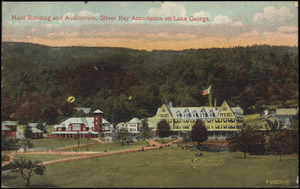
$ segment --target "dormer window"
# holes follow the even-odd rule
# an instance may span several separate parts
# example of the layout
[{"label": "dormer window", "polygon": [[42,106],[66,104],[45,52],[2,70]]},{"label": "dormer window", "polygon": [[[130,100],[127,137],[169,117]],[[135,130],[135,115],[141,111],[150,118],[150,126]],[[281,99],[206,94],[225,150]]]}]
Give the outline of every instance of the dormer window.
[{"label": "dormer window", "polygon": [[210,113],[209,111],[210,117],[215,117],[215,115],[213,111],[211,109]]},{"label": "dormer window", "polygon": [[193,112],[193,117],[199,117],[198,113],[197,113],[195,109]]},{"label": "dormer window", "polygon": [[190,117],[190,114],[187,108],[184,112],[184,117]]},{"label": "dormer window", "polygon": [[182,117],[182,115],[179,110],[178,112],[177,110],[176,115],[177,113],[177,117]]}]

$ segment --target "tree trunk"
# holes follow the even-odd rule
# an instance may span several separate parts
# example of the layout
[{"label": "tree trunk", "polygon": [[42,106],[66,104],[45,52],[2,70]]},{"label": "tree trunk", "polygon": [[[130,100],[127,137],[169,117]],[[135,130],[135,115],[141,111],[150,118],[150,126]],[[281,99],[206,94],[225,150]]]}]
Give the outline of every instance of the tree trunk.
[{"label": "tree trunk", "polygon": [[280,163],[282,159],[281,158],[281,153],[280,156]]},{"label": "tree trunk", "polygon": [[244,158],[246,158],[246,152],[244,152]]},{"label": "tree trunk", "polygon": [[198,143],[197,148],[200,152],[200,143]]},{"label": "tree trunk", "polygon": [[27,178],[27,182],[26,186],[29,187],[30,185],[30,178]]}]

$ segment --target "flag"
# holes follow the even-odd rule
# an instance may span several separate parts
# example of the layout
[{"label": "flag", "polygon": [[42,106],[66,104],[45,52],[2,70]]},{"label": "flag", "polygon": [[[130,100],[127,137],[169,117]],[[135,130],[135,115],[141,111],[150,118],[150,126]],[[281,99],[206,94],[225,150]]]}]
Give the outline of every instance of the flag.
[{"label": "flag", "polygon": [[211,85],[209,88],[203,91],[203,95],[206,95],[210,93]]}]

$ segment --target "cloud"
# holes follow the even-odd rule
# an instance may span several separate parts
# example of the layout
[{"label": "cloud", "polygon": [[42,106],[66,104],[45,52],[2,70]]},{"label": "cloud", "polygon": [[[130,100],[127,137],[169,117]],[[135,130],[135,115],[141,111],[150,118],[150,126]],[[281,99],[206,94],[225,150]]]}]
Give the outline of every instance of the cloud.
[{"label": "cloud", "polygon": [[197,17],[208,17],[209,18],[210,17],[210,13],[206,11],[201,11],[196,13],[192,16]]},{"label": "cloud", "polygon": [[18,27],[20,23],[16,23],[12,25],[14,26],[12,27]]},{"label": "cloud", "polygon": [[47,38],[58,39],[73,38],[77,36],[77,33],[75,32],[71,33],[60,31],[62,32],[56,33],[51,33],[47,35]]},{"label": "cloud", "polygon": [[74,17],[76,15],[74,13],[70,12],[66,13],[63,15],[63,18],[67,17],[66,16],[70,17]]},{"label": "cloud", "polygon": [[137,36],[137,33],[129,32],[113,32],[109,31],[105,32],[97,32],[94,30],[89,33],[84,34],[83,36],[86,37],[93,37],[100,38],[98,37],[105,38],[132,38]]},{"label": "cloud", "polygon": [[277,32],[284,33],[291,33],[298,32],[298,27],[294,26],[280,26],[277,30]]},{"label": "cloud", "polygon": [[267,22],[276,22],[283,23],[288,21],[291,19],[293,19],[293,15],[290,13],[290,9],[286,7],[282,7],[279,9],[277,9],[272,6],[268,7],[265,7],[263,13],[258,13],[253,16],[253,22],[255,23],[259,23],[263,24]]},{"label": "cloud", "polygon": [[143,37],[147,40],[156,41],[180,41],[185,40],[183,41],[195,39],[197,38],[197,36],[193,34],[179,33],[175,35],[170,35],[169,33],[165,32],[159,32],[161,33],[153,34],[148,34]]},{"label": "cloud", "polygon": [[165,2],[163,3],[162,3],[161,7],[157,8],[150,8],[148,11],[148,15],[153,16],[160,16],[164,17],[169,16],[186,16],[186,11],[185,7],[180,4],[180,3],[169,2]]},{"label": "cloud", "polygon": [[242,22],[238,21],[236,22],[231,25],[238,27],[243,27],[244,26]]},{"label": "cloud", "polygon": [[94,13],[87,10],[83,10],[81,11],[76,15],[84,17],[84,16],[93,17],[97,17],[101,15],[98,13]]},{"label": "cloud", "polygon": [[41,27],[50,28],[52,28],[52,24],[42,24]]},{"label": "cloud", "polygon": [[257,30],[253,30],[249,32],[245,32],[239,35],[238,37],[247,38],[255,37],[260,36],[260,34]]},{"label": "cloud", "polygon": [[227,16],[219,15],[221,16],[216,16],[214,19],[213,25],[214,24],[225,24],[232,23],[232,20]]}]

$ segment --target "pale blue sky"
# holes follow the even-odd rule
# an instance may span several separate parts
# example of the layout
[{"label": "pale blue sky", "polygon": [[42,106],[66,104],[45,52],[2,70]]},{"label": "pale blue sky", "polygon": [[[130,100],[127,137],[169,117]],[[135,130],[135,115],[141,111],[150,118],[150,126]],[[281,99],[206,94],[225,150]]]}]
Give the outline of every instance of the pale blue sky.
[{"label": "pale blue sky", "polygon": [[[5,41],[30,41],[34,42],[39,41],[44,44],[51,45],[50,41],[41,42],[46,39],[50,39],[54,42],[54,38],[65,43],[61,46],[70,45],[75,41],[74,45],[95,46],[108,45],[108,38],[111,39],[112,46],[118,46],[116,41],[112,40],[123,39],[119,46],[126,47],[131,43],[127,40],[133,38],[141,42],[135,41],[135,43],[142,43],[141,41],[146,39],[166,41],[182,40],[187,39],[194,48],[197,40],[203,40],[207,42],[212,37],[214,41],[208,47],[216,46],[218,39],[222,39],[224,45],[237,45],[240,39],[248,39],[253,41],[248,44],[281,44],[280,40],[287,45],[295,45],[298,40],[298,2],[292,1],[257,1],[253,2],[245,1],[233,2],[227,1],[206,2],[200,1],[185,1],[163,2],[159,1],[133,2],[77,2],[2,2],[2,39]],[[99,19],[101,15],[106,15],[110,17],[117,17],[116,21],[52,21],[37,21],[27,20],[28,15],[37,16],[64,16],[68,14],[70,15],[89,16],[95,16]],[[142,17],[149,16],[173,17],[178,16],[189,17],[195,15],[202,17],[207,17],[211,20],[205,23],[188,21],[184,22],[178,21],[153,21],[135,22],[131,20],[132,16]],[[90,42],[85,44],[81,41],[80,43],[76,42],[75,37],[79,42],[79,38],[94,38],[97,43]],[[12,15],[21,16],[25,16],[26,20],[13,20]],[[127,22],[118,20],[119,15],[130,17]],[[73,41],[61,41],[64,39],[73,39]],[[245,45],[249,43],[244,41],[239,45]],[[188,45],[181,44],[183,48]],[[136,48],[143,48],[142,45]],[[156,48],[152,42],[153,48]]]}]

